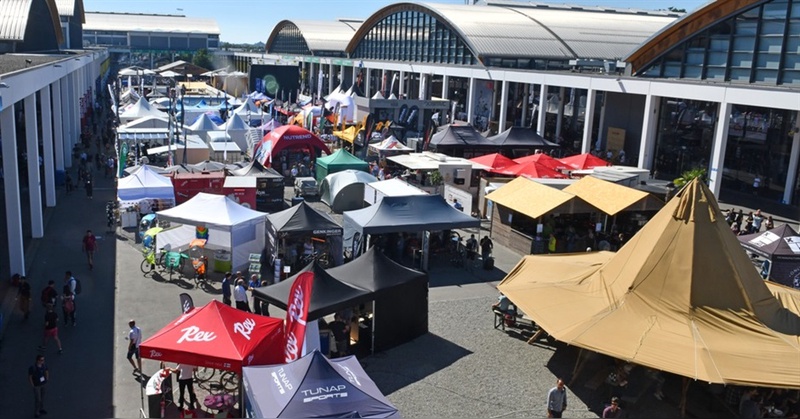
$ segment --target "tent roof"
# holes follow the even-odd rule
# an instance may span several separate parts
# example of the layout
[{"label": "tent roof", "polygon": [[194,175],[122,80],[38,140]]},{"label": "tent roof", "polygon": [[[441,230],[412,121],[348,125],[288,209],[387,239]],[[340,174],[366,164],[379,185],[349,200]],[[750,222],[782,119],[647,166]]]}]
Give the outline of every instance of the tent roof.
[{"label": "tent roof", "polygon": [[378,143],[374,144],[370,144],[369,147],[378,150],[388,150],[409,151],[413,151],[414,149],[407,146],[398,140],[395,136],[391,136],[385,139]]},{"label": "tent roof", "polygon": [[157,212],[159,219],[185,224],[203,224],[218,227],[230,227],[245,223],[259,223],[268,214],[247,208],[222,195],[210,194],[201,192],[182,204],[169,209]]},{"label": "tent roof", "polygon": [[314,272],[314,277],[308,310],[308,320],[310,321],[318,319],[342,309],[355,306],[363,302],[372,300],[371,293],[365,289],[359,288],[336,279],[316,264],[311,264],[293,276],[279,283],[260,288],[252,289],[253,296],[262,298],[280,309],[286,310],[292,285],[301,273],[309,271]]},{"label": "tent roof", "polygon": [[[283,359],[282,342],[283,319],[272,318],[245,312],[226,305],[216,300],[212,300],[205,306],[193,309],[161,329],[141,344],[141,352],[143,357],[159,361],[183,363],[239,372],[246,365],[259,365],[279,363]],[[190,340],[185,337],[187,328],[196,329],[207,333],[206,339]],[[253,325],[249,335],[236,332],[235,324],[246,322]]]},{"label": "tent roof", "polygon": [[320,167],[347,166],[359,166],[366,170],[368,169],[369,165],[368,163],[360,159],[344,149],[340,149],[328,156],[321,157],[316,160],[316,165]]},{"label": "tent roof", "polygon": [[229,116],[227,120],[220,128],[224,130],[246,130],[250,128],[246,120],[240,114],[234,113]]},{"label": "tent roof", "polygon": [[515,163],[514,165],[492,170],[492,172],[506,175],[525,176],[533,178],[541,178],[564,179],[568,177],[562,173],[546,166],[535,161],[530,161],[523,163]]},{"label": "tent roof", "polygon": [[235,176],[251,176],[271,178],[284,178],[278,172],[271,168],[266,168],[262,166],[259,162],[255,161],[251,161],[248,165],[239,169],[231,171],[231,174]]},{"label": "tent roof", "polygon": [[193,131],[205,131],[222,130],[223,128],[219,126],[205,113],[203,113],[190,125],[187,128]]},{"label": "tent roof", "polygon": [[[489,194],[485,198],[506,207],[535,219],[540,217],[567,203],[576,196],[522,177],[518,177]],[[538,199],[530,199],[535,196]]]},{"label": "tent roof", "polygon": [[[397,414],[397,409],[380,391],[364,370],[355,356],[333,359],[329,359],[316,350],[295,361],[284,365],[249,367],[243,368],[243,378],[246,388],[252,389],[249,399],[256,417],[341,417],[355,413],[359,417],[385,417]],[[320,387],[337,389],[338,398],[330,399],[307,397],[306,390],[315,390]],[[274,379],[279,373],[283,381],[274,385]]]},{"label": "tent roof", "polygon": [[166,114],[158,116],[150,115],[139,118],[129,122],[120,127],[120,129],[152,128],[169,128],[169,122]]},{"label": "tent roof", "polygon": [[427,195],[429,193],[399,178],[393,178],[391,179],[369,183],[369,186],[386,196],[399,196],[422,195]]},{"label": "tent roof", "polygon": [[150,198],[175,199],[173,185],[170,179],[160,174],[147,165],[142,165],[129,176],[119,179],[118,184],[118,198],[122,201],[131,201]]},{"label": "tent roof", "polygon": [[535,154],[514,159],[513,161],[520,164],[529,162],[533,161],[555,170],[568,169],[567,165],[556,159],[546,154],[542,153],[537,153]]},{"label": "tent roof", "polygon": [[585,154],[580,154],[558,159],[559,160],[570,168],[580,170],[596,167],[610,166],[610,163],[589,153],[583,153]]},{"label": "tent roof", "polygon": [[140,97],[135,104],[123,112],[120,116],[121,119],[132,120],[150,116],[165,117],[166,113],[152,107],[144,97]]},{"label": "tent roof", "polygon": [[498,169],[516,165],[518,162],[515,161],[501,154],[497,153],[493,153],[470,159],[471,162],[475,162],[483,165],[488,166],[493,169]]},{"label": "tent roof", "polygon": [[263,165],[267,166],[267,162],[271,160],[271,156],[277,154],[284,149],[302,147],[313,148],[324,152],[329,155],[332,153],[321,139],[306,129],[293,125],[285,125],[276,128],[266,134],[256,147],[255,158]]},{"label": "tent roof", "polygon": [[545,139],[535,131],[531,129],[522,127],[512,127],[494,136],[488,137],[487,139],[499,146],[522,146],[535,148],[536,147],[542,147],[553,148],[560,146],[556,143],[551,142]]},{"label": "tent roof", "polygon": [[573,194],[577,196],[607,214],[613,216],[640,201],[646,198],[649,194],[646,192],[598,179],[590,176],[586,176],[574,183],[566,187],[563,191]]},{"label": "tent roof", "polygon": [[327,175],[323,180],[320,186],[321,191],[327,190],[328,193],[321,193],[321,200],[332,207],[334,201],[341,191],[345,188],[355,184],[362,184],[361,198],[363,202],[363,185],[378,181],[377,178],[371,174],[364,171],[350,169]]},{"label": "tent roof", "polygon": [[394,232],[436,231],[448,229],[476,227],[480,226],[480,221],[452,207],[439,195],[415,195],[411,196],[385,196],[379,204],[359,210],[344,212],[345,225],[350,220],[362,230],[363,234],[378,234]]},{"label": "tent roof", "polygon": [[432,136],[429,143],[436,146],[484,146],[495,147],[498,145],[489,141],[484,137],[471,125],[456,125],[450,124],[443,127],[436,133]]},{"label": "tent roof", "polygon": [[428,274],[406,267],[395,262],[379,251],[373,246],[365,253],[347,264],[328,269],[328,274],[350,285],[367,290],[374,293],[389,293],[395,287],[418,280],[423,280],[427,282]]},{"label": "tent roof", "polygon": [[189,165],[189,166],[197,171],[202,172],[208,172],[225,171],[225,165],[224,163],[208,160],[204,161]]},{"label": "tent roof", "polygon": [[268,215],[267,218],[276,232],[289,234],[307,232],[324,231],[326,235],[342,235],[342,227],[338,224],[328,215],[315,209],[304,201],[299,204],[282,211],[274,213]]},{"label": "tent roof", "polygon": [[737,236],[741,244],[745,249],[765,258],[770,259],[776,258],[800,260],[800,238],[797,232],[788,225],[784,224],[776,228],[759,233]]},{"label": "tent roof", "polygon": [[[646,366],[707,382],[752,386],[800,388],[800,321],[799,315],[783,306],[760,277],[728,226],[711,191],[700,180],[693,180],[615,254],[606,252],[558,256],[526,256],[497,287],[548,333],[566,343]],[[785,291],[799,296],[798,291]]]}]

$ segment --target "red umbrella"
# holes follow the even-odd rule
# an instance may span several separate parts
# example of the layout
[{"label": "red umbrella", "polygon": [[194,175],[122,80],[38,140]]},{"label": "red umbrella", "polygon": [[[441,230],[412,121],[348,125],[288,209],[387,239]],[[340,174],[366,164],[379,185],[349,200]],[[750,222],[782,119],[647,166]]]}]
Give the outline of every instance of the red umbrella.
[{"label": "red umbrella", "polygon": [[254,314],[239,310],[214,300],[205,306],[193,309],[163,328],[140,345],[141,357],[160,361],[181,363],[232,371],[240,373],[243,366],[276,364],[283,363],[284,357],[283,320]]},{"label": "red umbrella", "polygon": [[530,162],[536,162],[544,166],[555,170],[566,169],[568,168],[565,164],[558,160],[546,154],[542,153],[539,153],[515,159],[513,161],[519,164],[522,164]]},{"label": "red umbrella", "polygon": [[596,167],[610,166],[611,164],[604,160],[589,153],[585,153],[583,154],[575,155],[559,159],[563,163],[572,169],[579,170],[588,169]]},{"label": "red umbrella", "polygon": [[492,168],[493,169],[500,169],[511,166],[516,165],[515,161],[509,158],[498,153],[490,154],[470,159],[470,161],[478,163]]},{"label": "red umbrella", "polygon": [[519,164],[494,171],[495,173],[519,176],[524,175],[533,178],[567,178],[567,176],[561,173],[536,162],[529,162],[527,163]]}]

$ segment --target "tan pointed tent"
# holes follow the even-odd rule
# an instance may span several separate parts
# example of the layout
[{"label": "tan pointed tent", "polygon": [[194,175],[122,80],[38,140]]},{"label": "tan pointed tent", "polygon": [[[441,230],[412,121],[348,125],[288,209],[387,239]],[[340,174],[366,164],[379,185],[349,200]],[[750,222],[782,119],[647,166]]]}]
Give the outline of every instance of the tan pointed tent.
[{"label": "tan pointed tent", "polygon": [[[566,343],[621,359],[707,382],[743,385],[800,388],[800,318],[797,312],[798,292],[787,288],[776,290],[766,285],[729,229],[713,195],[702,182],[692,181],[616,254],[605,252],[559,256],[526,256],[499,285],[499,289],[552,336]],[[771,290],[781,295],[781,299],[774,297]]]}]

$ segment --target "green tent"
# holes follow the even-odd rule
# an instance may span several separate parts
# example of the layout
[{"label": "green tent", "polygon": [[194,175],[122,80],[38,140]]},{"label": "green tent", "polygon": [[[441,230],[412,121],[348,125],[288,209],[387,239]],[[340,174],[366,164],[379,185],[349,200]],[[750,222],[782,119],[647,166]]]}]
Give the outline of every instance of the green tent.
[{"label": "green tent", "polygon": [[316,178],[319,184],[327,175],[349,169],[369,172],[369,164],[343,149],[341,149],[328,156],[319,158],[316,159]]}]

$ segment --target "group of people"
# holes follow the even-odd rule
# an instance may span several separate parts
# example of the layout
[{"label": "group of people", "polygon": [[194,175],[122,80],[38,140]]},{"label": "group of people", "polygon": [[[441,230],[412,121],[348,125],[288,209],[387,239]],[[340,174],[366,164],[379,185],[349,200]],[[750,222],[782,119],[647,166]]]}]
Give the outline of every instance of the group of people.
[{"label": "group of people", "polygon": [[244,311],[267,316],[269,315],[268,307],[268,303],[254,298],[253,301],[253,308],[252,311],[249,302],[248,292],[255,288],[263,287],[268,285],[267,281],[260,281],[257,274],[252,274],[249,280],[246,283],[243,273],[237,270],[235,278],[231,272],[226,272],[222,280],[221,286],[222,286],[223,303],[232,306],[235,302],[235,308]]},{"label": "group of people", "polygon": [[773,218],[771,215],[765,217],[759,209],[754,212],[751,211],[745,216],[742,209],[736,210],[734,207],[728,210],[726,217],[726,221],[735,235],[741,235],[754,234],[761,231],[764,226],[766,231],[775,228]]}]

